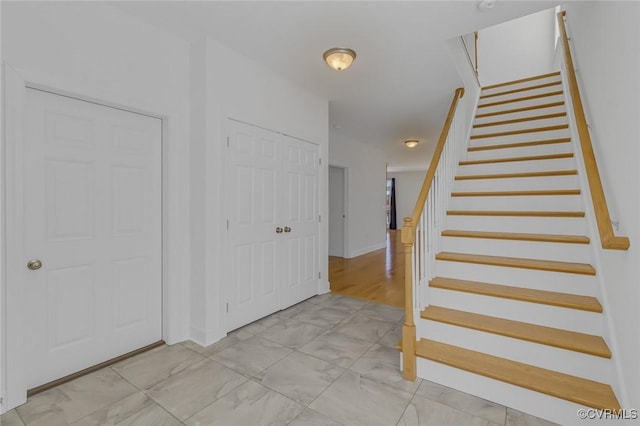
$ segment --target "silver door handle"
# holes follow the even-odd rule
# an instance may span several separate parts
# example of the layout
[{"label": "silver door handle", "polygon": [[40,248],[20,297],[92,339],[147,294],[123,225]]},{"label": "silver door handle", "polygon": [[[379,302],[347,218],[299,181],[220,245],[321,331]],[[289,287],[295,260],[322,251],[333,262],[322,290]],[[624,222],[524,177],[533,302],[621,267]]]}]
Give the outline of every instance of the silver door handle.
[{"label": "silver door handle", "polygon": [[29,261],[28,260],[27,267],[30,270],[38,270],[42,267],[42,263],[40,260],[36,259],[33,259]]},{"label": "silver door handle", "polygon": [[287,226],[284,227],[284,232],[289,233],[287,232],[291,232],[291,228]]}]

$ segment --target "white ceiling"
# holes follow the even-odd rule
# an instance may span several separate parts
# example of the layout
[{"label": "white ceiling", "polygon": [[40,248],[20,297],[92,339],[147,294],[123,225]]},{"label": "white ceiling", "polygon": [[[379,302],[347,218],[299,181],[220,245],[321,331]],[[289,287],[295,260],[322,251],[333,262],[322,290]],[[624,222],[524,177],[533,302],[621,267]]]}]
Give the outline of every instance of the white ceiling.
[{"label": "white ceiling", "polygon": [[[112,3],[117,7],[188,41],[195,41],[207,35],[328,100],[332,129],[384,149],[392,167],[425,169],[428,157],[438,136],[454,90],[461,83],[442,41],[554,6],[558,1],[497,1],[493,10],[479,11],[476,1],[281,1],[277,2],[265,1],[128,1]],[[349,47],[357,51],[357,58],[351,68],[342,72],[331,71],[323,62],[322,53],[332,47]],[[423,142],[416,150],[407,150],[401,141],[408,138],[418,138]]]}]

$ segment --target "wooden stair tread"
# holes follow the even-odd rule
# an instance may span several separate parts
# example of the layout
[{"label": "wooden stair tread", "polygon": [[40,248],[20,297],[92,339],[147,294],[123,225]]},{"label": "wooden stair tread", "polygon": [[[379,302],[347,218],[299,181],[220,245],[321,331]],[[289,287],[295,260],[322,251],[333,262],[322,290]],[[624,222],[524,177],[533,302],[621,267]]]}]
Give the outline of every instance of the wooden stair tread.
[{"label": "wooden stair tread", "polygon": [[541,94],[527,96],[511,99],[489,103],[479,104],[476,108],[480,108],[503,105],[510,103],[519,102],[547,97],[555,96],[564,94],[562,90],[559,91],[549,92]]},{"label": "wooden stair tread", "polygon": [[521,301],[527,302],[600,313],[604,310],[598,300],[594,297],[526,288],[493,284],[488,283],[464,280],[440,277],[436,277],[429,282],[430,287],[475,294]]},{"label": "wooden stair tread", "polygon": [[489,265],[495,266],[510,267],[528,269],[577,274],[588,275],[595,275],[596,271],[591,265],[582,263],[552,261],[548,260],[519,258],[461,253],[441,252],[436,255],[437,260]]},{"label": "wooden stair tread", "polygon": [[559,154],[555,154],[532,156],[518,157],[498,158],[494,159],[472,160],[460,161],[459,166],[470,165],[485,164],[496,163],[511,162],[532,161],[545,160],[567,158],[571,158],[575,155],[572,153],[563,153]]},{"label": "wooden stair tread", "polygon": [[578,195],[581,193],[579,189],[564,189],[562,190],[534,190],[500,191],[481,191],[459,192],[452,192],[451,197],[468,197],[491,196],[544,196],[567,195]]},{"label": "wooden stair tread", "polygon": [[593,335],[517,321],[430,305],[421,312],[421,318],[429,320],[513,338],[554,347],[606,358],[611,358],[611,353],[604,340],[601,336]]},{"label": "wooden stair tread", "polygon": [[590,244],[590,239],[585,236],[568,235],[546,234],[520,233],[496,232],[475,231],[455,230],[444,230],[440,235],[447,237],[458,237],[471,238],[494,239],[528,241],[558,243],[581,244]]},{"label": "wooden stair tread", "polygon": [[484,118],[492,116],[523,112],[532,110],[550,108],[564,105],[564,101],[558,101],[556,102],[552,102],[544,104],[535,105],[524,107],[504,110],[488,113],[476,114],[475,118]]},{"label": "wooden stair tread", "polygon": [[556,125],[540,127],[521,129],[499,132],[491,133],[475,134],[470,136],[470,139],[478,139],[495,137],[510,136],[520,134],[542,132],[558,130],[567,129],[569,128],[568,124],[559,124],[561,125]]},{"label": "wooden stair tread", "polygon": [[491,85],[482,87],[481,90],[486,90],[516,84],[522,83],[555,76],[560,76],[560,71],[555,71],[557,72],[547,73],[543,74],[529,77],[505,82]]},{"label": "wooden stair tread", "polygon": [[502,125],[514,124],[523,122],[540,120],[554,118],[564,117],[567,115],[566,112],[561,112],[557,113],[547,114],[542,115],[526,117],[514,119],[493,122],[478,124],[474,124],[472,128],[481,128]]},{"label": "wooden stair tread", "polygon": [[529,217],[567,217],[578,218],[586,216],[584,212],[574,211],[483,211],[485,210],[478,211],[448,210],[447,215],[477,216],[506,216]]},{"label": "wooden stair tread", "polygon": [[488,150],[503,149],[518,148],[534,146],[540,146],[552,144],[562,143],[566,143],[571,142],[571,139],[567,137],[568,138],[562,138],[542,140],[525,142],[502,144],[489,145],[479,146],[472,146],[468,147],[468,152],[484,151]]},{"label": "wooden stair tread", "polygon": [[427,339],[422,339],[417,342],[416,349],[416,355],[424,358],[472,373],[477,374],[514,385],[586,406],[599,409],[620,409],[620,405],[612,389],[609,385],[594,381],[502,358]]},{"label": "wooden stair tread", "polygon": [[559,85],[563,83],[559,80],[547,83],[534,85],[521,88],[508,90],[480,96],[480,99],[483,99],[505,95],[531,90],[539,89]]},{"label": "wooden stair tread", "polygon": [[508,173],[495,174],[473,175],[459,175],[455,177],[455,180],[464,180],[487,179],[515,178],[545,177],[555,176],[578,175],[577,170],[573,170],[546,171],[540,172],[530,172]]}]

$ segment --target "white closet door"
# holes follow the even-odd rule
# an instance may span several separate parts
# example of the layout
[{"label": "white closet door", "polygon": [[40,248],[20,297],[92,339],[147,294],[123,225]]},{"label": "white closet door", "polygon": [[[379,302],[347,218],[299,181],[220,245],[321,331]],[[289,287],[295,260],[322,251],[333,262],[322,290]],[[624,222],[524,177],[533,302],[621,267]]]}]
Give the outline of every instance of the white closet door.
[{"label": "white closet door", "polygon": [[290,137],[283,136],[283,159],[282,163],[283,171],[282,197],[283,211],[282,222],[284,226],[282,274],[281,273],[282,293],[282,309],[317,294],[319,277],[319,146]]},{"label": "white closet door", "polygon": [[227,171],[227,206],[229,226],[225,248],[227,261],[224,266],[227,271],[227,298],[228,306],[227,329],[232,330],[278,310],[280,306],[277,292],[279,267],[281,260],[278,248],[278,239],[282,238],[282,233],[276,233],[276,228],[283,226],[279,222],[282,204],[280,187],[281,175],[281,152],[280,135],[258,128],[228,119],[229,143],[229,151]]},{"label": "white closet door", "polygon": [[[24,223],[23,281],[25,298],[25,358],[28,388],[32,388],[152,343],[161,340],[161,120],[37,90],[27,89],[26,100],[23,169],[25,210]],[[27,261],[36,259],[42,262],[41,268],[27,269]]]}]

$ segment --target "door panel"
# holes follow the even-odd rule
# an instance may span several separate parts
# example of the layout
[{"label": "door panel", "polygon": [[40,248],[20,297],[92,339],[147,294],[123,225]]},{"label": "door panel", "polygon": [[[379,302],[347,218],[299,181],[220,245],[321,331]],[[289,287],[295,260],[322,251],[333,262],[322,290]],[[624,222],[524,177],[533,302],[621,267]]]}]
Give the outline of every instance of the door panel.
[{"label": "door panel", "polygon": [[229,304],[227,320],[227,329],[232,330],[280,309],[276,291],[278,267],[281,257],[277,250],[276,229],[281,207],[279,186],[280,174],[280,152],[279,135],[258,128],[233,121],[228,121],[229,137],[229,151],[227,197],[229,228],[227,232],[227,252],[226,262],[228,274],[227,300]]},{"label": "door panel", "polygon": [[26,89],[24,156],[23,162],[25,223],[23,261],[40,258],[44,266],[39,270],[22,269],[25,292],[25,342],[27,386],[32,388],[157,341],[161,339],[161,122],[157,119],[38,90]]},{"label": "door panel", "polygon": [[285,251],[289,254],[282,266],[284,273],[286,290],[282,292],[281,307],[285,308],[317,294],[318,287],[319,261],[318,253],[319,246],[319,149],[317,145],[287,136],[282,136],[283,149],[288,154],[284,156],[282,167],[285,181],[283,187],[287,189],[283,195],[284,214],[282,224],[292,230],[283,234],[284,238]]}]

